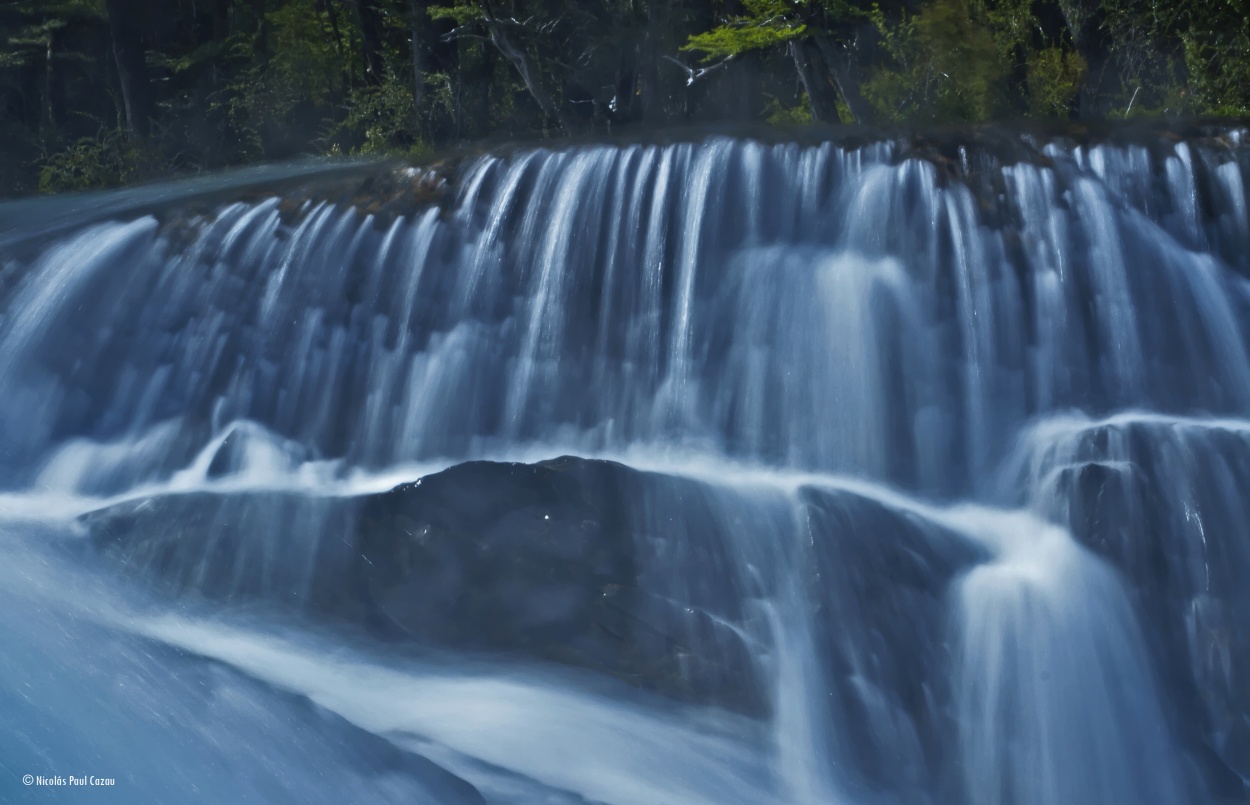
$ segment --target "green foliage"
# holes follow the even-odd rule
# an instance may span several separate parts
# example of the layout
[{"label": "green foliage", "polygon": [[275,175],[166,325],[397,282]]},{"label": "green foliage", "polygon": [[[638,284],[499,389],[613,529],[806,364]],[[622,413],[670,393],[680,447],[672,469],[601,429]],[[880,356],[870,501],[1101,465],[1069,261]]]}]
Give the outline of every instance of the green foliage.
[{"label": "green foliage", "polygon": [[1193,25],[1181,35],[1185,63],[1189,78],[1189,87],[1197,101],[1197,108],[1206,113],[1227,116],[1239,116],[1250,115],[1250,10],[1239,15],[1240,26],[1236,25],[1237,20],[1228,28],[1221,30],[1202,30]]},{"label": "green foliage", "polygon": [[915,18],[905,12],[897,19],[889,18],[879,4],[874,1],[869,12],[869,18],[876,31],[886,59],[872,69],[862,89],[865,98],[874,108],[879,119],[889,121],[903,119],[907,108],[917,94],[911,74],[918,69],[916,63],[920,55],[917,45],[918,35]]},{"label": "green foliage", "polygon": [[211,64],[223,58],[229,50],[229,42],[210,40],[189,52],[180,54],[172,54],[154,53],[150,58],[150,63],[167,70],[174,74],[179,74],[198,69],[207,64]]},{"label": "green foliage", "polygon": [[482,9],[478,6],[473,4],[460,4],[452,6],[432,6],[427,9],[427,15],[432,20],[451,20],[458,25],[465,25],[471,22],[479,20],[483,17]]},{"label": "green foliage", "polygon": [[747,14],[731,18],[728,22],[709,31],[691,36],[681,50],[686,51],[699,51],[705,54],[705,61],[773,47],[804,35],[808,25],[795,19],[795,13],[803,11],[806,4],[780,0],[744,0],[743,5]]},{"label": "green foliage", "polygon": [[983,121],[991,118],[1004,109],[1003,90],[1010,67],[1002,44],[984,16],[975,12],[968,0],[932,0],[919,14],[892,21],[874,4],[871,18],[892,61],[875,69],[865,85],[865,95],[884,120],[938,119],[944,121]]},{"label": "green foliage", "polygon": [[41,192],[52,192],[101,188],[140,181],[160,173],[160,160],[144,148],[123,130],[115,129],[100,133],[95,138],[83,138],[63,150],[48,157],[42,164],[39,174],[39,188]]},{"label": "green foliage", "polygon": [[932,99],[938,119],[984,121],[1001,109],[1001,90],[1008,74],[1008,66],[999,43],[985,20],[974,14],[968,0],[935,0],[916,18],[916,29],[926,71],[923,77],[932,87]]},{"label": "green foliage", "polygon": [[[1046,118],[1188,114],[1250,115],[1250,16],[1242,0],[811,0],[443,0],[220,0],[181,3],[134,0],[26,0],[0,5],[0,194],[93,187],[139,180],[162,170],[195,171],[304,153],[409,153],[480,138],[532,136],[751,117],[777,125],[803,124],[812,115],[807,90],[822,116],[889,121],[981,121],[1024,114]],[[687,77],[664,62],[682,50],[716,67]],[[118,46],[148,50],[124,72],[137,75],[127,97],[117,59]],[[121,9],[127,26],[110,25],[106,8]],[[138,93],[138,118],[125,101]]]},{"label": "green foliage", "polygon": [[1126,110],[1131,96],[1144,96],[1132,106],[1134,110],[1151,109],[1172,113],[1250,115],[1250,14],[1239,0],[1102,0],[1107,30],[1111,35],[1120,73]]},{"label": "green foliage", "polygon": [[422,109],[418,110],[427,130],[434,127],[434,121],[439,118],[454,119],[457,111],[457,95],[454,77],[447,72],[427,72],[424,76],[424,104]]},{"label": "green foliage", "polygon": [[264,110],[264,104],[259,91],[264,85],[263,71],[250,64],[219,89],[211,92],[206,100],[209,116],[223,121],[225,130],[232,134],[231,151],[243,161],[262,159],[264,152],[264,144],[257,118],[268,113],[258,114],[258,110]]},{"label": "green foliage", "polygon": [[339,139],[360,139],[360,144],[351,150],[355,153],[375,155],[402,152],[419,152],[424,150],[423,144],[414,140],[413,125],[415,113],[413,93],[410,88],[393,78],[380,84],[356,88],[349,94],[346,115],[338,131]]},{"label": "green foliage", "polygon": [[1082,85],[1088,69],[1085,60],[1078,53],[1055,47],[1048,47],[1030,54],[1027,67],[1027,84],[1031,114],[1040,117],[1050,117],[1065,118],[1069,116],[1074,101]]},{"label": "green foliage", "polygon": [[325,105],[342,84],[343,65],[327,15],[316,0],[290,0],[286,4],[265,15],[270,28],[268,49],[273,55],[267,64],[257,91],[258,99],[268,114],[280,119],[300,103],[307,102],[317,106]]},{"label": "green foliage", "polygon": [[16,25],[0,25],[0,69],[23,66],[35,61],[45,53],[57,34],[72,26],[106,19],[103,0],[34,0],[23,4]]},{"label": "green foliage", "polygon": [[782,127],[792,127],[812,124],[814,120],[811,113],[809,103],[804,95],[798,104],[790,106],[784,105],[780,99],[772,97],[765,109],[764,118],[767,124]]},{"label": "green foliage", "polygon": [[1038,22],[1033,13],[1033,0],[974,0],[969,7],[970,14],[977,19],[982,20],[989,30],[1001,58],[1010,62],[1019,53],[1028,49],[1034,33],[1038,28]]},{"label": "green foliage", "polygon": [[899,66],[906,68],[910,66],[916,53],[917,28],[915,18],[904,10],[898,19],[888,16],[878,2],[873,2],[868,15],[871,23],[876,30],[880,46],[887,56]]},{"label": "green foliage", "polygon": [[703,34],[693,35],[681,49],[685,51],[702,51],[705,55],[704,60],[709,61],[715,58],[735,55],[754,50],[764,49],[786,42],[803,34],[807,28],[803,23],[791,26],[781,27],[770,25],[732,25],[722,26]]}]

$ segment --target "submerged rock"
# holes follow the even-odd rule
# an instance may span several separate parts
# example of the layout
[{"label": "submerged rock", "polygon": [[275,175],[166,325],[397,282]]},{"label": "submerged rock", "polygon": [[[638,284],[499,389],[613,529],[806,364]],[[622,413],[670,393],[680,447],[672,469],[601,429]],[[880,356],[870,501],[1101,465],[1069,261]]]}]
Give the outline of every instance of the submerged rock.
[{"label": "submerged rock", "polygon": [[[35,583],[21,577],[33,570],[10,559],[0,594],[0,607],[11,617],[0,623],[0,708],[0,754],[8,768],[36,770],[53,763],[87,766],[75,775],[92,774],[116,780],[112,787],[91,787],[91,794],[53,793],[50,802],[91,801],[101,803],[190,802],[226,803],[401,802],[410,805],[486,805],[478,788],[410,743],[406,747],[349,721],[305,695],[281,689],[227,663],[208,661],[195,647],[179,646],[113,626],[79,608],[88,599],[81,587],[68,592],[46,583],[56,571],[34,570]],[[0,802],[31,801],[15,775],[0,782]],[[231,633],[252,648],[266,644],[261,636]],[[21,595],[37,585],[42,588],[36,599]],[[174,617],[175,633],[188,625]]]},{"label": "submerged rock", "polygon": [[[605,672],[639,687],[760,716],[767,709],[767,695],[742,631],[741,595],[734,584],[728,538],[699,502],[709,491],[693,481],[635,471],[621,464],[566,457],[536,464],[465,463],[364,501],[357,530],[358,586],[378,617],[399,633],[428,643],[495,651],[510,651]],[[664,521],[671,530],[662,535],[651,526]]]},{"label": "submerged rock", "polygon": [[918,801],[943,787],[943,770],[954,758],[955,717],[949,687],[950,649],[945,638],[950,616],[945,598],[955,577],[986,558],[984,550],[957,534],[917,516],[850,492],[810,487],[801,492],[812,557],[805,578],[813,609],[813,638],[825,667],[826,695],[820,697],[831,723],[838,723],[853,740],[840,750],[846,768],[856,770],[859,783],[868,791],[895,791],[905,802]]},{"label": "submerged rock", "polygon": [[[170,495],[118,506],[83,518],[98,549],[172,594],[239,603],[266,602],[400,645],[434,646],[554,662],[604,673],[641,689],[755,716],[768,716],[781,697],[805,694],[820,702],[817,720],[836,724],[850,740],[823,748],[840,765],[857,770],[860,785],[905,796],[942,786],[954,727],[949,682],[947,593],[954,577],[984,558],[984,551],[947,528],[852,491],[808,486],[797,492],[706,484],[692,479],[639,471],[614,462],[567,457],[531,464],[468,462],[379,494],[355,498],[320,498],[284,493]],[[805,651],[814,648],[812,664],[795,679],[778,673],[779,663],[803,662],[782,652]],[[774,689],[778,684],[816,685],[806,693]]]},{"label": "submerged rock", "polygon": [[1242,802],[1250,789],[1250,692],[1238,683],[1250,674],[1250,637],[1245,614],[1250,611],[1250,546],[1244,538],[1250,507],[1243,491],[1250,486],[1250,440],[1244,432],[1197,424],[1130,422],[1092,426],[1073,434],[1049,458],[1058,466],[1040,498],[1049,515],[1067,524],[1077,539],[1116,568],[1125,579],[1143,623],[1161,680],[1168,693],[1173,727],[1193,749],[1195,765],[1219,802]]},{"label": "submerged rock", "polygon": [[160,496],[122,504],[82,517],[96,548],[171,595],[221,601],[267,603],[337,623],[363,627],[385,639],[543,659],[604,672],[640,688],[755,715],[767,712],[767,695],[749,645],[729,547],[706,488],[696,482],[640,472],[610,462],[563,458],[531,465],[471,461],[384,493],[360,498],[321,498],[289,493],[203,493]]},{"label": "submerged rock", "polygon": [[342,591],[342,574],[354,559],[353,537],[358,503],[351,499],[278,492],[196,493],[161,495],[123,503],[81,517],[96,548],[164,593],[213,600],[272,600],[300,610],[337,613],[355,617],[364,616],[360,605]]}]

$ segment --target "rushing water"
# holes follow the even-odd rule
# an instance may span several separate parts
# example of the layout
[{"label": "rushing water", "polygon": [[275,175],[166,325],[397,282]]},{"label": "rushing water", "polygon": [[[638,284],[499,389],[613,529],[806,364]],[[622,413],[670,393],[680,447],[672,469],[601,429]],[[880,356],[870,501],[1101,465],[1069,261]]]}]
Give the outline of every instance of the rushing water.
[{"label": "rushing water", "polygon": [[[401,170],[386,181],[437,188],[411,203],[375,205],[252,178],[32,206],[0,204],[0,799],[61,797],[123,802],[877,803],[929,805],[1076,805],[1250,803],[1250,144],[1244,131],[1181,138],[1139,136],[1089,145],[1016,137],[1011,159],[972,139],[947,157],[906,142],[776,144],[718,137],[673,145],[583,146],[470,158],[439,177]],[[421,575],[432,522],[477,546],[452,575]],[[577,609],[625,619],[561,644],[550,625]],[[109,787],[23,786],[22,775],[113,778]],[[523,575],[537,544],[543,533],[548,576]],[[592,577],[612,602],[570,604]],[[619,530],[624,559],[608,569],[602,547]],[[530,470],[464,464],[479,459],[532,463]],[[620,461],[535,464],[563,455]]]}]

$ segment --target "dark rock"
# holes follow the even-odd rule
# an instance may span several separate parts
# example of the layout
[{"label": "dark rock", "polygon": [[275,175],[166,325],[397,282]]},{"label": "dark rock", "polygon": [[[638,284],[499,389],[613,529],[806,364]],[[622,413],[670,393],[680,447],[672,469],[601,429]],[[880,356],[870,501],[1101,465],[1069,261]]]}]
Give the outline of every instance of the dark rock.
[{"label": "dark rock", "polygon": [[1062,509],[1051,514],[1066,522],[1078,540],[1122,572],[1142,622],[1165,691],[1172,726],[1191,750],[1193,763],[1218,802],[1243,802],[1250,790],[1250,692],[1237,682],[1250,674],[1250,549],[1244,535],[1250,512],[1244,490],[1250,487],[1250,440],[1243,434],[1218,428],[1133,423],[1095,427],[1078,435],[1074,450],[1079,462],[1057,470],[1054,501]]},{"label": "dark rock", "polygon": [[[48,590],[46,600],[7,589],[0,591],[0,605],[10,617],[0,624],[0,707],[0,755],[7,767],[35,769],[53,759],[90,763],[116,779],[115,797],[102,788],[86,798],[102,803],[168,802],[269,803],[334,802],[402,802],[408,805],[484,805],[485,799],[474,785],[419,753],[356,725],[304,696],[278,688],[233,667],[168,644],[85,618],[61,590]],[[0,802],[29,801],[15,777],[0,782]],[[81,797],[54,797],[52,801],[73,801]]]},{"label": "dark rock", "polygon": [[743,594],[722,501],[703,484],[634,470],[611,462],[564,458],[533,465],[469,462],[378,495],[355,499],[319,498],[287,493],[190,494],[161,496],[115,506],[82,518],[98,550],[171,595],[237,603],[265,602],[400,641],[545,659],[607,673],[642,689],[756,715],[766,713],[768,697],[744,632]]},{"label": "dark rock", "polygon": [[813,558],[806,582],[814,605],[813,624],[814,638],[825,664],[830,717],[853,737],[844,766],[859,771],[864,789],[895,791],[906,801],[918,801],[943,786],[941,771],[954,760],[949,736],[957,734],[948,682],[951,663],[944,636],[948,630],[945,598],[955,577],[986,558],[984,550],[958,535],[924,519],[852,493],[807,487],[802,493]]},{"label": "dark rock", "polygon": [[157,496],[116,505],[81,517],[97,549],[166,593],[212,600],[272,600],[296,609],[363,617],[364,611],[342,584],[343,572],[353,562],[357,502],[350,499],[313,497],[296,493],[256,492],[222,494],[203,492]]},{"label": "dark rock", "polygon": [[[733,623],[740,615],[725,535],[717,532],[716,520],[696,503],[707,491],[695,482],[634,471],[620,464],[567,457],[533,465],[469,462],[369,499],[362,510],[359,533],[361,587],[377,613],[399,632],[427,643],[499,651],[511,651],[603,671],[645,689],[759,715],[767,709],[766,697],[750,652]],[[656,533],[649,517],[668,523],[668,534]]]}]

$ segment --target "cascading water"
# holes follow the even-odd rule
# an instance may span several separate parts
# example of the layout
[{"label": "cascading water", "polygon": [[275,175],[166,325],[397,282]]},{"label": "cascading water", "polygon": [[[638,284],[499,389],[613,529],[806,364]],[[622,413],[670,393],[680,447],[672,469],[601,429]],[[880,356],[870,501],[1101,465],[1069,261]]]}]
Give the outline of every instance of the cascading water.
[{"label": "cascading water", "polygon": [[0,204],[0,637],[0,796],[33,796],[22,775],[113,778],[95,794],[118,801],[334,801],[1074,805],[1250,803],[1250,304],[1250,144],[1246,131],[1214,129],[1179,137],[1135,134],[1085,144],[1026,135],[794,145],[714,136],[697,142],[516,151],[421,170],[371,166],[264,181],[188,183],[63,206],[36,223],[29,206]]}]

